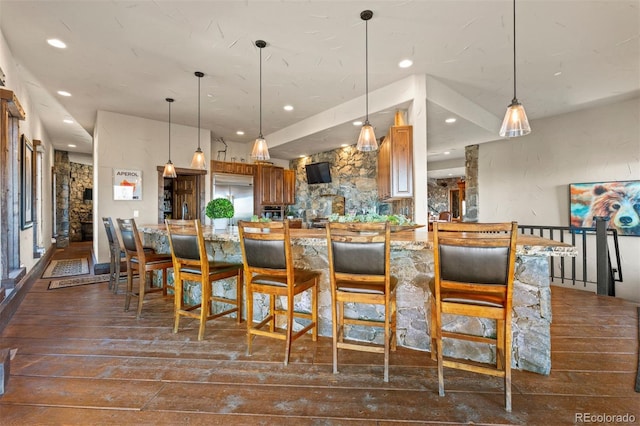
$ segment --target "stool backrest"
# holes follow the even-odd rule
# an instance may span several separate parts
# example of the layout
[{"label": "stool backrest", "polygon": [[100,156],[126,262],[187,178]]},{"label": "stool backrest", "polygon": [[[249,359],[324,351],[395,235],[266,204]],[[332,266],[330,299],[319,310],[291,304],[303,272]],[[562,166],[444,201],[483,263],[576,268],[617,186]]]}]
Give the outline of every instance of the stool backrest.
[{"label": "stool backrest", "polygon": [[134,219],[122,219],[118,218],[117,221],[120,233],[120,239],[127,258],[135,257],[139,259],[141,263],[145,263],[145,252],[141,238]]},{"label": "stool backrest", "polygon": [[390,231],[391,227],[389,222],[365,223],[349,223],[329,222],[326,227],[329,261],[331,274],[346,274],[361,275],[363,280],[372,279],[376,276],[383,279],[388,278],[390,271]]},{"label": "stool backrest", "polygon": [[290,247],[290,238],[289,223],[287,219],[286,221],[258,222],[238,221],[238,227],[244,263],[255,272],[262,270],[277,270],[286,271],[290,269],[293,274],[293,265]]},{"label": "stool backrest", "polygon": [[[202,226],[198,220],[173,220],[167,219],[165,221],[167,228],[172,255],[178,259],[197,261],[207,258],[203,235]],[[204,257],[202,252],[204,250]]]}]

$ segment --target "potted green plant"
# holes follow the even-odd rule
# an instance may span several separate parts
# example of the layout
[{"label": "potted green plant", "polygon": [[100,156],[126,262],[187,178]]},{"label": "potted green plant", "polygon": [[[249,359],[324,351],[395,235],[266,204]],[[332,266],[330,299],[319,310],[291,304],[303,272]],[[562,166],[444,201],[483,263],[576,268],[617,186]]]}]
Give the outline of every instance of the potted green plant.
[{"label": "potted green plant", "polygon": [[234,217],[234,207],[231,201],[226,198],[214,198],[207,204],[205,213],[207,217],[213,219],[215,229],[223,229],[227,227],[230,218]]}]

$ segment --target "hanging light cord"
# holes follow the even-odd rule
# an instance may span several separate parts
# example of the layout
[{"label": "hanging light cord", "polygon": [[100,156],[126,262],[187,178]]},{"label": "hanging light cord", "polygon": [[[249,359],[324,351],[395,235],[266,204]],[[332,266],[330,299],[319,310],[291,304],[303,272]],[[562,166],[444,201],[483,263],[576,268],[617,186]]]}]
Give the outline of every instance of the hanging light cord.
[{"label": "hanging light cord", "polygon": [[366,113],[365,124],[369,124],[368,117],[368,20],[365,20],[365,87],[366,109]]},{"label": "hanging light cord", "polygon": [[171,153],[171,104],[173,101],[173,99],[170,100],[168,97],[167,101],[169,104],[169,124],[168,122],[169,133],[168,137],[169,143],[169,162],[171,162],[171,157],[170,159]]},{"label": "hanging light cord", "polygon": [[516,12],[515,10],[516,0],[513,0],[513,57],[514,83],[513,81],[514,87],[514,96],[513,101],[517,101],[516,90]]},{"label": "hanging light cord", "polygon": [[260,80],[259,89],[259,138],[263,139],[262,130],[262,47],[259,47],[259,56],[260,60],[259,71],[259,82]]},{"label": "hanging light cord", "polygon": [[200,85],[201,77],[199,74],[195,74],[198,76],[198,150],[200,150],[200,128],[201,122],[200,124],[201,114],[201,109],[200,111],[201,106],[200,91]]}]

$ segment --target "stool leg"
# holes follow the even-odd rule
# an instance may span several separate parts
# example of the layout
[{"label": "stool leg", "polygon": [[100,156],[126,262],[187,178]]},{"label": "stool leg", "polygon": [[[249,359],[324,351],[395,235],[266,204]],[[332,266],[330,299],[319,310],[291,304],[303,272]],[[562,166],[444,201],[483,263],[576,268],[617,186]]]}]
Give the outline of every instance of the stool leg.
[{"label": "stool leg", "polygon": [[237,317],[237,322],[239,325],[242,321],[242,302],[243,288],[242,290],[243,282],[243,270],[241,267],[238,271],[238,274],[236,278],[236,295]]},{"label": "stool leg", "polygon": [[[142,310],[146,284],[147,278],[147,271],[141,267],[139,271],[139,286],[138,303],[137,318],[139,319],[141,315]],[[152,276],[152,271],[149,271],[149,276]]]},{"label": "stool leg", "polygon": [[178,331],[182,307],[183,307],[183,281],[181,277],[180,271],[180,267],[174,269],[174,326],[173,333],[177,333]]},{"label": "stool leg", "polygon": [[125,311],[128,311],[129,309],[130,304],[131,296],[133,289],[133,269],[131,266],[130,262],[127,262],[127,288],[125,298]]}]

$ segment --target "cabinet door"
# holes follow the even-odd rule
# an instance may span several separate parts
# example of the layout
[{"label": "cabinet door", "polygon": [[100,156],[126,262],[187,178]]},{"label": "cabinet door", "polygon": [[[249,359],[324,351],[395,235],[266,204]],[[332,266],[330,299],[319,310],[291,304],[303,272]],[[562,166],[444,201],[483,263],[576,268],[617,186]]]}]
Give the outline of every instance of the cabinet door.
[{"label": "cabinet door", "polygon": [[377,177],[378,195],[380,199],[384,200],[389,198],[391,193],[390,186],[390,148],[391,142],[389,137],[385,137],[382,141],[380,145],[377,157],[378,163]]},{"label": "cabinet door", "polygon": [[260,204],[265,205],[271,204],[273,196],[272,196],[271,173],[271,167],[267,166],[259,166],[258,170],[259,172],[259,184],[260,196],[257,198],[260,200]]},{"label": "cabinet door", "polygon": [[211,160],[211,168],[213,172],[224,172],[224,163],[220,161]]},{"label": "cabinet door", "polygon": [[278,205],[282,205],[284,202],[284,169],[280,167],[272,167],[271,176],[271,185],[272,203]]},{"label": "cabinet door", "polygon": [[412,126],[393,126],[391,129],[391,190],[391,197],[413,197],[413,175],[412,152]]},{"label": "cabinet door", "polygon": [[295,204],[295,171],[286,169],[284,171],[284,201],[283,199],[285,205],[290,205]]}]

